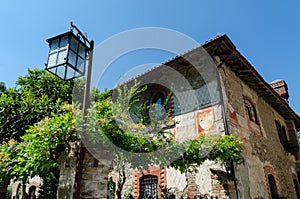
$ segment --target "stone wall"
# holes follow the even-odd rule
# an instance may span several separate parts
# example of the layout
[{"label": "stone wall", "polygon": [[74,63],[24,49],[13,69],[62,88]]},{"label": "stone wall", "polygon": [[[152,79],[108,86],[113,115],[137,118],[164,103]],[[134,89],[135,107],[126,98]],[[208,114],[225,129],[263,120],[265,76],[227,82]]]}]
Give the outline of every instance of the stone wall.
[{"label": "stone wall", "polygon": [[70,143],[71,149],[70,153],[68,154],[65,152],[61,153],[60,157],[59,158],[59,165],[60,173],[58,191],[57,197],[63,199],[72,199],[75,189],[74,191],[74,186],[76,169],[76,165],[77,159],[75,154],[78,148],[77,143]]},{"label": "stone wall", "polygon": [[[38,197],[39,193],[39,186],[43,185],[42,184],[42,179],[38,176],[34,176],[34,177],[29,179],[27,184],[24,186],[26,186],[25,188],[26,196],[29,196],[29,191],[31,187],[35,187],[35,196]],[[12,188],[12,192],[11,197],[12,195],[12,199],[17,198],[19,197],[20,199],[23,195],[22,190],[22,182],[16,181],[18,182],[14,182],[12,179],[11,184]]]},{"label": "stone wall", "polygon": [[[107,198],[107,183],[109,171],[111,170],[112,162],[111,155],[108,155],[109,151],[105,150],[105,147],[89,148],[91,146],[85,146],[85,152],[83,162],[82,178],[80,186],[80,198],[85,199],[91,198],[92,199],[103,199]],[[73,199],[73,195],[75,191],[75,181],[77,169],[78,160],[76,154],[78,153],[79,143],[71,143],[71,150],[68,154],[64,153],[60,157],[60,175],[58,191],[58,199]],[[91,151],[93,154],[92,156]]]},{"label": "stone wall", "polygon": [[[292,176],[296,175],[294,158],[292,155],[285,151],[279,139],[275,122],[276,120],[287,129],[286,120],[280,115],[268,104],[261,98],[250,88],[241,81],[227,66],[220,68],[220,73],[224,90],[224,97],[228,116],[229,132],[237,135],[242,138],[244,146],[244,161],[242,165],[235,167],[239,194],[240,198],[270,198],[270,191],[267,176],[270,174],[274,176],[276,183],[278,195],[293,199],[297,199]],[[256,109],[258,120],[257,124],[251,121],[247,118],[245,107],[243,102],[245,98],[250,99]]]}]

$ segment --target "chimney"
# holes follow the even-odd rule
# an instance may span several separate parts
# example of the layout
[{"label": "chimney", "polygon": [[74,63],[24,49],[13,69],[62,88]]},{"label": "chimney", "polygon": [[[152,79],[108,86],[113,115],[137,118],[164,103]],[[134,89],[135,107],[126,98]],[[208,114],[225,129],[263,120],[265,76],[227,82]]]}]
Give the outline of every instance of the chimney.
[{"label": "chimney", "polygon": [[286,82],[283,80],[276,80],[274,81],[270,84],[273,89],[288,103],[289,94],[288,92],[288,88]]}]

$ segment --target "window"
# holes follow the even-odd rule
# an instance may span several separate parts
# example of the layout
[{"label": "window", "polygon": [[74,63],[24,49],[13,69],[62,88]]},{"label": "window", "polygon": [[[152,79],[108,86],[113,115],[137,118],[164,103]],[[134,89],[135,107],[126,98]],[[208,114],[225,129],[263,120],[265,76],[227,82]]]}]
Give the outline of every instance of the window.
[{"label": "window", "polygon": [[31,186],[29,189],[29,197],[27,198],[32,199],[36,199],[36,186]]},{"label": "window", "polygon": [[151,103],[153,104],[152,108],[150,110],[150,115],[151,113],[153,118],[154,117],[156,119],[164,119],[162,118],[166,117],[165,102],[165,95],[161,93],[159,93],[155,95],[151,101],[152,101]]},{"label": "window", "polygon": [[169,199],[176,199],[175,195],[173,194],[172,193],[169,197]]},{"label": "window", "polygon": [[288,142],[286,132],[285,127],[282,125],[276,120],[275,122],[279,138],[280,142],[286,151],[287,149],[288,151]]},{"label": "window", "polygon": [[296,191],[297,198],[300,198],[300,194],[298,181],[294,179],[293,179],[295,191]]},{"label": "window", "polygon": [[108,195],[107,198],[113,198],[111,199],[115,198],[115,194],[116,184],[113,180],[112,177],[110,177],[108,182],[107,183],[107,191]]},{"label": "window", "polygon": [[158,177],[153,175],[145,175],[140,178],[140,198],[148,197],[149,198],[158,198]]},{"label": "window", "polygon": [[21,193],[21,186],[19,183],[16,190],[16,199],[20,199],[22,194]]},{"label": "window", "polygon": [[268,177],[269,186],[270,190],[271,198],[273,199],[277,199],[278,197],[276,183],[275,179],[273,175],[269,174]]},{"label": "window", "polygon": [[249,120],[257,124],[259,123],[258,120],[256,110],[254,106],[249,100],[245,99],[244,102],[246,114]]}]

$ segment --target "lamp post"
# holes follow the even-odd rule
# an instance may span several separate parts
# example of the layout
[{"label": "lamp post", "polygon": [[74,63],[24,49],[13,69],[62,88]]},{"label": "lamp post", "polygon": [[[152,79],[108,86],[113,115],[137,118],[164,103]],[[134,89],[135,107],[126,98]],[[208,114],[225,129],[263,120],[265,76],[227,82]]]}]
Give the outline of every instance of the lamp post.
[{"label": "lamp post", "polygon": [[[83,33],[71,22],[70,25],[70,31],[64,33],[53,37],[46,40],[49,44],[49,49],[47,62],[46,66],[46,70],[64,80],[68,80],[80,77],[86,75],[85,87],[84,91],[83,104],[83,119],[87,114],[87,110],[89,106],[90,85],[91,79],[92,65],[93,57],[94,41],[92,40],[89,41]],[[75,177],[75,191],[73,197],[75,199],[80,199],[80,186],[82,177],[83,161],[85,153],[85,148],[82,142],[80,142],[80,151],[77,164],[77,169]]]}]

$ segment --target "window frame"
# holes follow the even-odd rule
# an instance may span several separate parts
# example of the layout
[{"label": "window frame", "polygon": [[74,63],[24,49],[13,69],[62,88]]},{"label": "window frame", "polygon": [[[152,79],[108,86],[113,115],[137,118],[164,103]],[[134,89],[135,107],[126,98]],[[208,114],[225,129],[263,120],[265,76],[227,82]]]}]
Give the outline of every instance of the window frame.
[{"label": "window frame", "polygon": [[28,199],[32,199],[36,198],[36,194],[37,188],[35,185],[33,185],[29,187],[28,194]]},{"label": "window frame", "polygon": [[267,176],[268,182],[270,193],[271,199],[277,199],[278,197],[278,192],[277,188],[276,181],[275,177],[271,174],[268,174]]},{"label": "window frame", "polygon": [[285,126],[281,124],[278,120],[275,120],[276,130],[277,128],[277,135],[278,133],[279,140],[285,151],[286,149],[288,152],[288,139]]},{"label": "window frame", "polygon": [[259,124],[259,122],[257,114],[256,108],[251,100],[246,97],[244,97],[244,106],[246,114],[246,117],[252,122],[257,124],[258,126]]},{"label": "window frame", "polygon": [[[166,117],[167,115],[167,108],[168,108],[166,104],[166,96],[164,92],[160,91],[159,91],[155,93],[154,93],[151,98],[150,101],[150,106],[152,106],[154,107],[150,108],[151,109],[153,108],[154,110],[153,109],[156,119],[162,119]],[[150,110],[149,111],[150,114]]]},{"label": "window frame", "polygon": [[[159,183],[158,180],[158,176],[149,174],[150,175],[144,175],[139,178],[139,198],[143,198],[143,197],[147,196],[151,198],[158,198],[158,194],[159,192],[158,187]],[[149,190],[145,190],[145,186],[150,186],[150,187],[150,193],[145,193],[149,191]],[[154,188],[153,186],[154,184]]]}]

